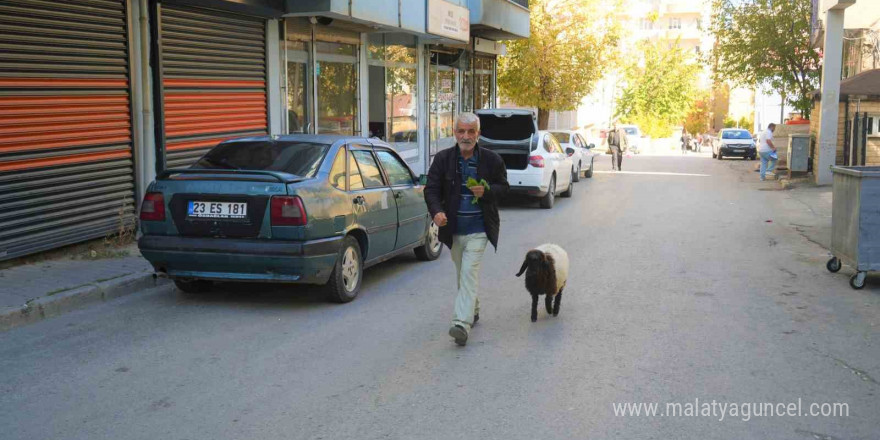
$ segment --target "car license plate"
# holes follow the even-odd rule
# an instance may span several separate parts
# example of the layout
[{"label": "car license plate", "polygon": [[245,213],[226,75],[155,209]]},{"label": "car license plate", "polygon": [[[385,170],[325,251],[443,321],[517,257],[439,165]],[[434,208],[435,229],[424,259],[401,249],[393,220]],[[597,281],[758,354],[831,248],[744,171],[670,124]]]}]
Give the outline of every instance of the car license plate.
[{"label": "car license plate", "polygon": [[187,214],[189,217],[210,218],[224,218],[235,219],[247,217],[247,203],[241,202],[220,202],[198,201],[189,201],[188,205]]},{"label": "car license plate", "polygon": [[737,153],[740,153],[746,151],[743,149],[734,149],[733,151]]}]

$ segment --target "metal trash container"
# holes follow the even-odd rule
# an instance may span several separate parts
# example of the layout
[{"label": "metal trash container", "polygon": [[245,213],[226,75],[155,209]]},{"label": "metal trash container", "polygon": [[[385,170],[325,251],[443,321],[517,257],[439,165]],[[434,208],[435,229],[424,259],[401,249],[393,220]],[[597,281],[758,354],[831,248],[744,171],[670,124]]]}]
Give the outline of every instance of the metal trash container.
[{"label": "metal trash container", "polygon": [[880,166],[832,166],[833,178],[832,225],[831,251],[832,257],[827,263],[827,269],[832,272],[839,271],[843,262],[853,267],[858,271],[850,278],[850,285],[855,289],[862,289],[865,283],[867,272],[880,270]]}]

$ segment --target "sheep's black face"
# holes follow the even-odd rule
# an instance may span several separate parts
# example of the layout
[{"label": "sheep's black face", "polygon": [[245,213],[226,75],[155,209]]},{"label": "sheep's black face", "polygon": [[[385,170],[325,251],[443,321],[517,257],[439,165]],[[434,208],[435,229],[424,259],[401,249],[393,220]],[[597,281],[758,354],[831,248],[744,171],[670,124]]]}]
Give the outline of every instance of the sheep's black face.
[{"label": "sheep's black face", "polygon": [[521,276],[523,272],[526,272],[528,278],[538,273],[541,268],[545,266],[545,261],[544,254],[540,251],[536,250],[532,250],[527,253],[519,272],[516,276]]}]

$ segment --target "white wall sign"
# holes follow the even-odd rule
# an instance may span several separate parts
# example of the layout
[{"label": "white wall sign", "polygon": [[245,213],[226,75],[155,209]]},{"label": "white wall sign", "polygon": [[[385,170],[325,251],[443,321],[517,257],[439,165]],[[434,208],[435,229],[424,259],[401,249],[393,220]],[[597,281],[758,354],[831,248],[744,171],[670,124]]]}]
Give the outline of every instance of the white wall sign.
[{"label": "white wall sign", "polygon": [[469,31],[470,27],[469,16],[470,12],[467,8],[455,5],[442,0],[428,0],[428,18],[427,29],[428,33],[441,36],[460,41],[469,42]]}]

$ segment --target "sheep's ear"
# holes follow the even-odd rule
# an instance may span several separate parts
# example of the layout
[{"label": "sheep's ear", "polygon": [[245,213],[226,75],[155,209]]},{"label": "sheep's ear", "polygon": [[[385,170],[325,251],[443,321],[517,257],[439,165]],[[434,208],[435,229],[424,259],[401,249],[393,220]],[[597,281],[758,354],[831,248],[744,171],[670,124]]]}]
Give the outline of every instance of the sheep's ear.
[{"label": "sheep's ear", "polygon": [[521,267],[519,271],[516,275],[517,277],[521,276],[524,271],[526,270],[528,264],[528,260],[526,257],[523,262]]}]

